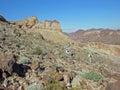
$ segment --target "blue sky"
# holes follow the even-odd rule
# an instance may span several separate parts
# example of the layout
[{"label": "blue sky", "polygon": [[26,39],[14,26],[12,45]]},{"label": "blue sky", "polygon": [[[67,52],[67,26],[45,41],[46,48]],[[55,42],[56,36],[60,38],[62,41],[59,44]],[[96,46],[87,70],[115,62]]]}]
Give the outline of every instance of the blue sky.
[{"label": "blue sky", "polygon": [[53,20],[55,19],[59,21],[64,32],[72,32],[78,29],[82,29],[101,28],[109,28],[116,29],[120,28],[120,0],[0,0],[0,14],[4,16],[7,20],[15,20],[13,21],[19,20],[30,17],[31,16],[37,16],[39,20],[41,22],[47,19],[48,20]]}]

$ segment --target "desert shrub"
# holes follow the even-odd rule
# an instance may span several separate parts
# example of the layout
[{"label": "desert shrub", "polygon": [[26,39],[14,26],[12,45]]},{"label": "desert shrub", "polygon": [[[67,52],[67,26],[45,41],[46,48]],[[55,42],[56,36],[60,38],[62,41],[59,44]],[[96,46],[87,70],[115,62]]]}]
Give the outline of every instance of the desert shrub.
[{"label": "desert shrub", "polygon": [[[62,87],[60,84],[60,82],[56,80],[51,78],[46,85],[46,90],[67,90],[69,89],[65,86]],[[68,90],[84,90],[82,89],[83,87],[80,83],[80,87],[78,88],[71,88]]]},{"label": "desert shrub", "polygon": [[57,63],[53,63],[52,66],[56,67],[60,67],[59,66]]},{"label": "desert shrub", "polygon": [[67,56],[66,53],[60,53],[60,57],[63,58]]},{"label": "desert shrub", "polygon": [[69,90],[65,87],[61,87],[60,85],[60,82],[56,81],[56,80],[51,78],[46,85],[46,89],[49,90]]},{"label": "desert shrub", "polygon": [[45,90],[43,88],[38,85],[34,83],[30,85],[29,85],[27,89],[28,90]]},{"label": "desert shrub", "polygon": [[87,72],[89,73],[85,73],[84,76],[86,78],[94,81],[98,81],[104,78],[103,77],[103,76],[98,73],[94,72]]},{"label": "desert shrub", "polygon": [[35,52],[33,50],[29,50],[28,52],[27,50],[27,54],[31,54],[31,55]]},{"label": "desert shrub", "polygon": [[42,54],[41,52],[42,56],[46,56],[47,54],[48,53],[44,50],[42,50]]},{"label": "desert shrub", "polygon": [[76,60],[80,60],[81,58],[81,56],[80,55],[76,55],[75,58]]},{"label": "desert shrub", "polygon": [[52,51],[55,55],[59,55],[60,53],[58,49],[53,49]]},{"label": "desert shrub", "polygon": [[34,48],[34,49],[27,52],[28,54],[35,55],[41,55],[43,52],[41,48],[39,47],[38,47]]},{"label": "desert shrub", "polygon": [[33,54],[39,55],[42,54],[42,49],[40,47],[36,47],[33,52]]},{"label": "desert shrub", "polygon": [[25,63],[30,61],[29,60],[27,57],[20,57],[20,58],[19,62],[25,64]]},{"label": "desert shrub", "polygon": [[83,53],[88,55],[89,53],[90,52],[86,49],[81,49],[81,50]]}]

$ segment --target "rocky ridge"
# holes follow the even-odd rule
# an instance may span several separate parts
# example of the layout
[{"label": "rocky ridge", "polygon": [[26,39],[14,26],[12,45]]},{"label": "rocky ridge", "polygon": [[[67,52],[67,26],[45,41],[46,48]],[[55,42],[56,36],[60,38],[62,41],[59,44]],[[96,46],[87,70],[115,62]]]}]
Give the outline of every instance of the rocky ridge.
[{"label": "rocky ridge", "polygon": [[5,22],[11,25],[11,26],[15,26],[14,29],[18,29],[29,30],[36,30],[40,29],[47,30],[51,30],[55,31],[62,32],[60,25],[60,24],[57,20],[49,21],[51,20],[46,20],[43,22],[39,22],[37,18],[38,17],[33,16],[20,21],[8,21],[2,16],[0,16],[0,20]]}]

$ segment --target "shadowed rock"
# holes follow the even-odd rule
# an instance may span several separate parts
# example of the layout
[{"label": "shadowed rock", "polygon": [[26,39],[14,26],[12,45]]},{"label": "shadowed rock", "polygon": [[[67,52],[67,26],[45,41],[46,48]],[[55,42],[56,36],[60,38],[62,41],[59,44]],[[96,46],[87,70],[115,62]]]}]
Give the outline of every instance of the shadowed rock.
[{"label": "shadowed rock", "polygon": [[13,71],[13,67],[17,60],[17,57],[14,55],[6,55],[2,52],[0,50],[0,78],[1,80],[0,81],[5,80],[2,78],[5,78],[11,75]]},{"label": "shadowed rock", "polygon": [[0,21],[7,22],[7,21],[4,17],[0,15]]},{"label": "shadowed rock", "polygon": [[16,62],[17,61],[17,57],[14,55],[5,55],[4,53],[0,52],[0,69],[4,72],[5,71],[9,73],[10,74],[11,74],[13,70],[13,66]]},{"label": "shadowed rock", "polygon": [[30,67],[26,65],[20,64],[15,63],[13,67],[13,72],[17,73],[20,77],[25,77],[25,75],[28,69],[32,69]]}]

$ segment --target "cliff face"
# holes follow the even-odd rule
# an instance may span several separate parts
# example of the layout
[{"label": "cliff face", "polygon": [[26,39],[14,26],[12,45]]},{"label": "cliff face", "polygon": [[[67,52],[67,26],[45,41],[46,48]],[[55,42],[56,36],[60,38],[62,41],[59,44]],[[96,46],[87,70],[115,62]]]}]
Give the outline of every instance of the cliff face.
[{"label": "cliff face", "polygon": [[83,43],[90,42],[101,42],[107,44],[109,44],[120,45],[120,30],[112,30],[108,29],[110,30],[104,29],[106,30],[102,29],[96,29],[94,30],[89,30],[85,31],[83,30],[79,30],[70,34],[71,37],[75,40]]}]

